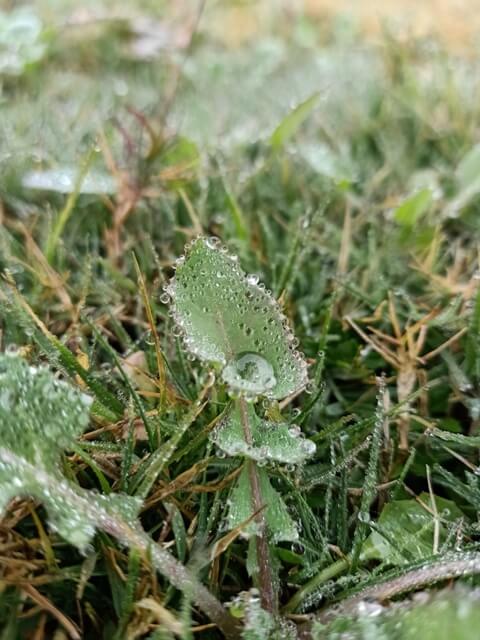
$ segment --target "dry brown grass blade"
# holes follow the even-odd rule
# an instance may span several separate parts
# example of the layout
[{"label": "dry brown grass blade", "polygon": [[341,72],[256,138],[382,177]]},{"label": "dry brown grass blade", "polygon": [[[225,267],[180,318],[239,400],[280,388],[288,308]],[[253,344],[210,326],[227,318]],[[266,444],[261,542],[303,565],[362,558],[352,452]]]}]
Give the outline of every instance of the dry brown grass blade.
[{"label": "dry brown grass blade", "polygon": [[180,638],[184,636],[184,627],[181,621],[176,618],[173,614],[153,598],[147,597],[136,602],[135,607],[145,609],[152,613],[159,624],[164,628]]},{"label": "dry brown grass blade", "polygon": [[421,357],[421,362],[426,362],[434,357],[440,353],[446,348],[450,346],[461,338],[468,331],[468,327],[464,327],[453,336],[443,343],[440,346]]},{"label": "dry brown grass blade", "polygon": [[167,497],[178,491],[186,488],[192,481],[198,475],[210,464],[211,460],[210,458],[198,462],[175,478],[174,480],[165,486],[163,486],[148,499],[144,504],[143,510],[147,510],[156,504],[162,501]]},{"label": "dry brown grass blade", "polygon": [[193,485],[189,488],[192,493],[204,493],[217,492],[223,489],[229,485],[234,479],[240,475],[242,468],[241,466],[226,476],[219,482],[211,483],[209,484]]},{"label": "dry brown grass blade", "polygon": [[59,623],[73,640],[81,640],[80,630],[74,622],[54,606],[53,603],[44,596],[32,585],[23,585],[22,590],[26,595],[42,609],[49,613],[56,618]]},{"label": "dry brown grass blade", "polygon": [[99,136],[99,140],[106,166],[116,181],[118,193],[111,204],[112,220],[112,227],[105,230],[104,237],[108,255],[116,265],[123,254],[123,247],[121,237],[123,227],[127,219],[135,208],[142,195],[141,191],[134,182],[126,171],[118,168],[106,138],[102,131]]},{"label": "dry brown grass blade", "polygon": [[28,503],[30,514],[33,520],[38,533],[39,540],[41,544],[47,565],[48,571],[54,571],[57,567],[56,557],[49,537],[46,532],[41,520],[38,516],[34,507],[31,503]]},{"label": "dry brown grass blade", "polygon": [[356,323],[353,319],[348,316],[346,318],[347,322],[366,342],[390,364],[394,367],[398,367],[398,361],[396,355],[389,349],[380,344],[373,338],[364,332]]},{"label": "dry brown grass blade", "polygon": [[196,235],[202,235],[203,231],[201,223],[199,218],[189,198],[184,189],[179,189],[178,192],[186,208],[193,225],[194,230]]},{"label": "dry brown grass blade", "polygon": [[165,367],[163,357],[160,341],[152,311],[144,278],[137,260],[135,254],[133,254],[133,259],[134,263],[141,295],[151,333],[153,337],[156,357],[158,377],[158,383],[161,395],[159,399],[160,411],[163,408],[167,392]]},{"label": "dry brown grass blade", "polygon": [[46,288],[53,291],[66,311],[72,312],[73,308],[73,304],[70,296],[65,286],[65,281],[49,263],[47,259],[33,238],[32,234],[20,220],[8,220],[6,225],[21,233],[24,237],[26,249],[26,256],[34,263],[28,266],[29,270],[40,282]]},{"label": "dry brown grass blade", "polygon": [[223,554],[233,541],[239,537],[247,526],[264,510],[266,505],[264,505],[255,512],[247,519],[241,523],[234,529],[230,531],[213,545],[210,552],[210,559],[212,562],[218,558],[222,554]]}]

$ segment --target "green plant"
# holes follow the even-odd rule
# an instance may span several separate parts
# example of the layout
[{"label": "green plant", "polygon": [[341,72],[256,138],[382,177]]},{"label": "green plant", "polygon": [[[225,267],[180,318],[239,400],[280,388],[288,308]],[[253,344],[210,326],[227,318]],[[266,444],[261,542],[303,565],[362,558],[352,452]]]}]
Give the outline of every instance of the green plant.
[{"label": "green plant", "polygon": [[[262,398],[274,401],[303,390],[307,382],[307,364],[295,347],[295,340],[278,305],[255,277],[244,275],[235,258],[225,252],[216,239],[199,238],[187,247],[186,255],[177,262],[176,275],[166,288],[177,325],[182,330],[186,347],[201,359],[213,365],[232,397],[211,438],[221,452],[238,459],[242,468],[230,496],[227,525],[253,541],[249,548],[248,568],[258,583],[263,614],[255,613],[254,617],[268,620],[268,633],[277,627],[278,609],[271,544],[280,541],[297,541],[298,529],[279,493],[272,486],[265,464],[293,467],[302,463],[315,452],[315,443],[303,438],[300,428],[259,416],[253,404]],[[148,538],[138,525],[137,516],[145,490],[139,490],[136,497],[124,494],[103,495],[84,490],[64,477],[60,461],[64,450],[74,448],[74,441],[88,426],[91,398],[52,375],[47,369],[32,367],[15,352],[0,357],[0,420],[3,444],[0,450],[0,506],[2,510],[14,496],[32,496],[41,501],[48,511],[50,526],[79,550],[85,550],[97,528],[103,529],[129,547],[150,551],[154,565],[178,588],[192,594],[198,605],[229,637],[236,634],[235,622],[212,595],[180,564]],[[160,449],[160,460],[165,460],[166,450]],[[192,422],[186,419],[185,428]]]},{"label": "green plant", "polygon": [[296,349],[296,341],[288,326],[286,319],[272,295],[258,281],[258,277],[246,275],[240,268],[236,257],[229,254],[216,238],[199,238],[187,246],[185,255],[177,261],[175,275],[165,289],[175,321],[183,336],[185,346],[192,354],[215,368],[232,398],[221,420],[211,436],[213,441],[225,454],[239,458],[242,468],[229,501],[228,525],[230,529],[240,528],[243,536],[250,538],[248,569],[254,576],[260,589],[260,597],[263,608],[275,617],[279,613],[270,544],[282,540],[295,542],[298,538],[297,527],[281,497],[271,484],[265,464],[299,465],[315,452],[315,443],[303,438],[300,428],[266,419],[258,415],[254,405],[259,399],[279,400],[303,390],[307,383],[307,365],[303,357]]},{"label": "green plant", "polygon": [[37,14],[28,7],[23,7],[7,13],[0,11],[0,75],[19,75],[43,58],[47,49],[46,35],[43,31],[43,26]]},{"label": "green plant", "polygon": [[197,604],[223,631],[226,637],[235,638],[237,634],[235,622],[213,595],[175,559],[143,532],[137,521],[141,500],[124,494],[104,495],[82,489],[63,475],[61,464],[62,451],[73,446],[75,437],[81,434],[89,422],[88,410],[90,399],[68,384],[55,378],[48,369],[32,367],[15,352],[0,356],[0,513],[4,510],[11,499],[17,496],[31,496],[41,501],[47,509],[50,526],[71,544],[84,551],[97,529],[113,535],[120,543],[149,555],[154,566],[177,588],[187,593]]},{"label": "green plant", "polygon": [[[151,558],[154,541],[222,602],[230,601],[245,638],[264,638],[280,626],[251,587],[259,584],[256,531],[249,468],[255,466],[264,503],[285,504],[270,522],[288,541],[268,533],[270,570],[283,614],[301,625],[301,615],[338,616],[337,604],[357,607],[363,598],[408,600],[408,592],[455,579],[478,586],[480,362],[480,296],[478,292],[479,173],[477,62],[414,39],[353,47],[354,32],[297,20],[293,11],[270,34],[243,47],[224,47],[208,33],[224,3],[206,3],[207,17],[185,56],[167,45],[182,20],[168,18],[170,4],[140,0],[129,17],[118,0],[99,0],[87,21],[68,0],[38,0],[32,28],[20,33],[3,22],[18,21],[15,9],[0,17],[6,43],[0,72],[3,94],[0,196],[0,349],[15,343],[33,366],[48,361],[53,372],[92,398],[88,422],[36,472],[48,506],[14,498],[0,525],[0,636],[7,639],[56,637],[68,618],[84,640],[136,638],[170,640],[179,632],[186,639],[218,640],[220,635],[190,596],[157,572]],[[260,274],[293,322],[309,365],[312,394],[276,396],[270,368],[262,366],[263,386],[240,375],[243,397],[258,394],[258,402],[245,402],[253,442],[245,442],[239,397],[229,397],[226,389],[239,384],[238,367],[210,360],[208,377],[175,338],[167,306],[159,302],[166,275],[188,238],[213,233],[239,254],[243,268]],[[110,523],[142,524],[141,541],[128,530],[132,550],[101,530],[83,556],[43,525],[47,516],[55,527],[63,521],[47,503],[54,491],[70,489],[73,503],[83,508],[108,506]],[[312,445],[305,441],[294,460],[287,439],[295,422],[316,445],[316,453],[304,463],[298,461]],[[140,40],[151,44],[153,37],[165,50],[132,60],[131,53]],[[248,357],[238,364],[246,374],[262,361]],[[26,484],[28,463],[18,450]],[[81,526],[71,537],[87,539]],[[124,497],[133,513],[121,513]],[[18,474],[5,475],[5,488]],[[273,447],[277,460],[264,456]]]}]

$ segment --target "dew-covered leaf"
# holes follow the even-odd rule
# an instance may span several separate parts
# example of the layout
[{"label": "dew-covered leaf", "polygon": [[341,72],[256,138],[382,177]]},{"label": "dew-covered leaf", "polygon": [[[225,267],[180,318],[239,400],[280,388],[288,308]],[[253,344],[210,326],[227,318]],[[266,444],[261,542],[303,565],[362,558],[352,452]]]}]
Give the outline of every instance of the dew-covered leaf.
[{"label": "dew-covered leaf", "polygon": [[299,428],[283,423],[279,424],[264,420],[258,417],[253,406],[247,403],[246,407],[252,436],[252,444],[247,444],[243,430],[240,411],[238,406],[234,405],[212,434],[212,439],[220,449],[231,456],[243,456],[258,461],[272,461],[287,464],[299,464],[315,453],[315,444],[310,440],[304,438]]},{"label": "dew-covered leaf", "polygon": [[[265,469],[257,468],[261,493],[265,506],[264,513],[270,539],[275,543],[279,541],[297,541],[299,536],[297,526],[289,514],[287,508],[280,495],[272,486]],[[247,465],[246,464],[231,494],[227,523],[229,529],[234,529],[251,517],[253,513],[251,489]],[[258,533],[258,524],[253,520],[243,530],[242,535],[247,538]]]},{"label": "dew-covered leaf", "polygon": [[78,193],[85,194],[114,194],[117,189],[115,182],[112,177],[107,174],[92,171],[88,171],[80,181],[78,169],[70,167],[63,167],[56,169],[30,171],[23,176],[22,181],[23,187],[34,190],[55,192],[65,194],[69,194],[75,192],[78,188]]},{"label": "dew-covered leaf", "polygon": [[[419,560],[433,553],[434,527],[435,522],[433,514],[415,500],[408,499],[391,502],[385,505],[377,522],[378,530],[373,531],[364,543],[361,556],[365,560],[375,559],[394,565],[400,565],[408,561]],[[444,542],[448,532],[446,522],[454,522],[464,515],[452,501],[436,496],[435,500],[440,519],[440,543]],[[428,493],[423,493],[418,497],[426,506],[430,507],[430,497]]]},{"label": "dew-covered leaf", "polygon": [[27,362],[15,353],[0,355],[0,444],[25,458],[31,463],[47,468],[58,467],[60,453],[66,448],[85,430],[89,422],[89,410],[91,398],[65,382],[58,379],[46,368],[29,366]]},{"label": "dew-covered leaf", "polygon": [[376,601],[362,601],[353,612],[344,613],[340,612],[327,625],[317,621],[313,622],[311,636],[312,640],[337,640],[345,638],[352,640],[477,640],[480,623],[480,597],[477,589],[468,589],[461,585],[454,588],[450,587],[439,592],[433,590],[420,592],[416,598],[398,603],[390,603],[384,606]]},{"label": "dew-covered leaf", "polygon": [[119,494],[106,496],[82,489],[62,476],[60,461],[63,450],[71,446],[77,436],[84,431],[89,421],[90,398],[65,382],[57,379],[48,369],[29,366],[27,362],[15,354],[0,355],[0,515],[13,497],[32,497],[42,502],[46,507],[50,526],[61,536],[83,551],[94,534],[96,526],[96,513],[101,511],[119,515],[131,522],[135,520],[140,505],[137,499]]},{"label": "dew-covered leaf", "polygon": [[222,366],[222,377],[232,391],[252,397],[263,395],[274,398],[282,398],[302,388],[307,382],[307,367],[303,357],[295,348],[295,340],[278,305],[270,293],[258,281],[258,277],[245,275],[234,256],[229,255],[216,239],[199,238],[186,248],[186,255],[177,262],[176,274],[167,287],[175,320],[183,334],[186,348],[202,360]]},{"label": "dew-covered leaf", "polygon": [[47,43],[42,24],[36,13],[29,7],[25,6],[4,12],[0,10],[0,74],[16,76],[22,74],[29,66],[40,61],[44,56],[47,50]]},{"label": "dew-covered leaf", "polygon": [[[248,592],[240,594],[243,598],[243,619],[242,640],[264,640],[267,638],[275,638],[273,634],[275,630],[276,624],[275,620],[271,614],[263,609],[261,605],[261,601],[257,593]],[[289,640],[288,635],[281,635],[282,639]]]}]

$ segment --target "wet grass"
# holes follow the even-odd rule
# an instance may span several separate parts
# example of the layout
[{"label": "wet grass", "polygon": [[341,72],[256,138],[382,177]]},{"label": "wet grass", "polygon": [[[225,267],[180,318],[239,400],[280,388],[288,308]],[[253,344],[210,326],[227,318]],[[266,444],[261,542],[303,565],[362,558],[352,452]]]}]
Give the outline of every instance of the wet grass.
[{"label": "wet grass", "polygon": [[[84,488],[138,494],[153,454],[148,426],[166,442],[193,416],[187,430],[148,491],[140,518],[146,531],[193,571],[224,602],[253,587],[246,565],[247,543],[241,538],[224,539],[225,507],[238,470],[232,460],[219,456],[207,437],[229,398],[220,387],[198,414],[192,410],[206,382],[204,368],[184,356],[160,293],[187,241],[200,234],[220,236],[247,271],[258,274],[279,299],[310,364],[311,390],[271,408],[272,415],[297,425],[317,444],[316,456],[299,470],[272,469],[275,484],[301,528],[299,543],[274,547],[280,605],[302,630],[309,613],[354,599],[359,592],[385,600],[455,577],[476,586],[480,498],[478,444],[480,360],[480,295],[478,291],[480,176],[478,63],[453,56],[428,40],[400,44],[388,35],[381,46],[368,46],[344,30],[321,38],[311,24],[300,20],[282,26],[283,37],[270,36],[243,49],[226,50],[209,36],[194,12],[171,21],[145,1],[128,14],[89,15],[86,21],[63,2],[53,19],[47,3],[38,3],[41,42],[15,75],[2,72],[0,174],[1,346],[17,345],[32,363],[48,362],[55,371],[96,398],[90,428],[64,459],[65,474]],[[149,560],[127,552],[102,533],[86,556],[80,555],[47,528],[43,506],[19,498],[12,503],[0,526],[0,624],[3,638],[53,638],[76,632],[85,638],[219,638],[207,619],[155,572]],[[159,21],[166,33],[146,34],[142,16]],[[253,611],[246,596],[238,608]]]}]

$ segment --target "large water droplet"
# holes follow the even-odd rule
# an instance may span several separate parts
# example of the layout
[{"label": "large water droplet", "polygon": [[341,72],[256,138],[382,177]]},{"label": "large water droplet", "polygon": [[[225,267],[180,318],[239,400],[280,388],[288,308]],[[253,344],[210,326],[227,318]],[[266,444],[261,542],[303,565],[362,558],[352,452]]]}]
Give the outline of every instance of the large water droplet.
[{"label": "large water droplet", "polygon": [[250,395],[261,394],[273,388],[277,382],[275,377],[273,368],[265,358],[254,352],[243,352],[234,357],[225,367],[222,373],[223,380],[234,390]]}]

